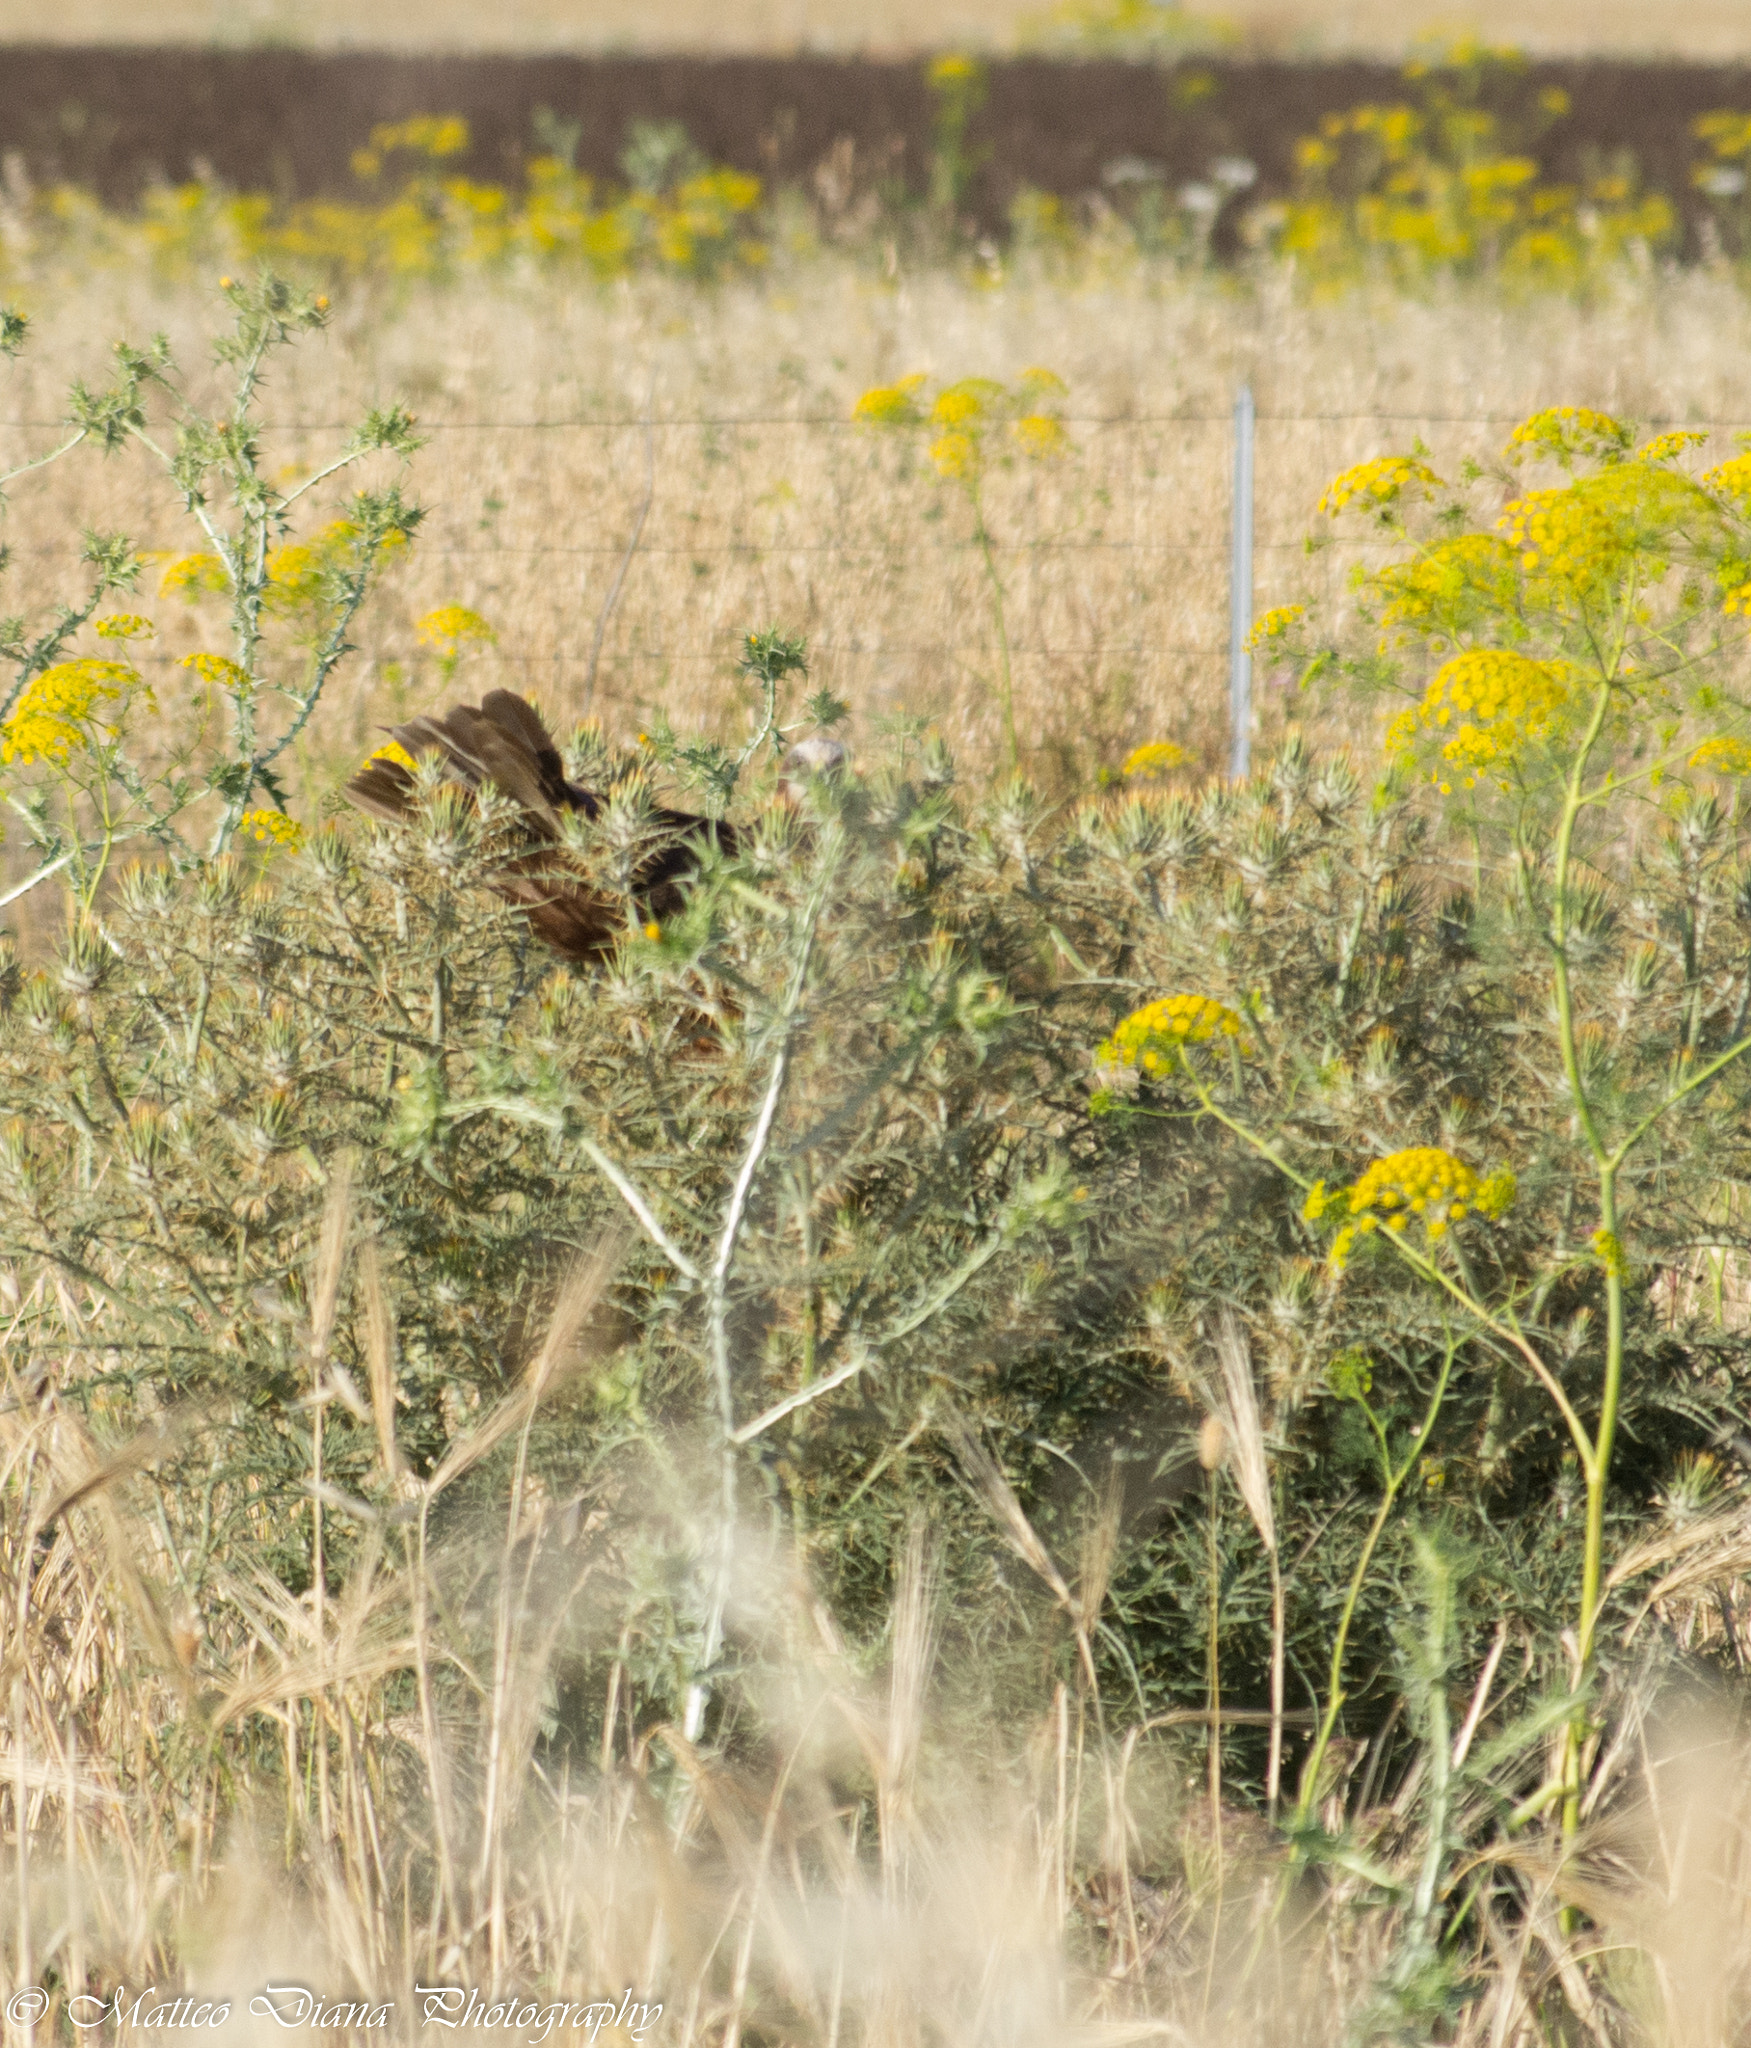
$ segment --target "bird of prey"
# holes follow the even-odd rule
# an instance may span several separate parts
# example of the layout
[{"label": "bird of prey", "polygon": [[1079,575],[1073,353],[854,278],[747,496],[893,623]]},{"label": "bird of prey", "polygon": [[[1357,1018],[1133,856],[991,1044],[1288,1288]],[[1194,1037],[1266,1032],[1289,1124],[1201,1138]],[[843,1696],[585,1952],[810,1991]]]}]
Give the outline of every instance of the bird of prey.
[{"label": "bird of prey", "polygon": [[[488,693],[479,706],[457,705],[442,716],[418,716],[391,729],[392,738],[409,758],[436,751],[456,784],[473,793],[489,783],[519,806],[534,844],[496,869],[492,887],[523,911],[535,933],[570,960],[595,961],[610,952],[626,931],[626,907],[550,856],[564,836],[563,814],[577,811],[594,820],[606,809],[605,797],[567,779],[559,752],[540,715],[524,698],[502,688]],[[680,912],[686,887],[712,846],[733,857],[738,844],[734,828],[717,820],[659,807],[651,816],[652,836],[632,879],[642,920],[663,922]],[[416,777],[403,762],[379,753],[348,781],[344,792],[357,807],[392,822],[408,822],[417,811]],[[794,803],[804,778],[843,766],[846,750],[836,741],[813,738],[791,749],[782,766],[781,795]]]}]

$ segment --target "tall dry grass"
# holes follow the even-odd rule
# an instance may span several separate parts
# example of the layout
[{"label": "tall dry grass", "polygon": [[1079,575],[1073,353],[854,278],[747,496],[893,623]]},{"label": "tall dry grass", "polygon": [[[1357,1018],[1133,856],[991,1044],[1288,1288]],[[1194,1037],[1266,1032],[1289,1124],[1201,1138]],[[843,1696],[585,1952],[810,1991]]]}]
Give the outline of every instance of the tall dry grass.
[{"label": "tall dry grass", "polygon": [[[1232,400],[1244,380],[1258,400],[1257,609],[1315,592],[1340,601],[1351,559],[1303,552],[1323,483],[1345,466],[1424,438],[1445,465],[1496,452],[1512,422],[1549,403],[1594,404],[1631,417],[1735,423],[1751,413],[1740,374],[1751,314],[1731,282],[1705,274],[1648,277],[1595,304],[1462,292],[1307,303],[1286,283],[1151,274],[1115,260],[1111,277],[1071,284],[1028,265],[985,278],[877,273],[821,258],[760,284],[491,285],[343,295],[329,335],[308,340],[271,389],[275,453],[289,475],[319,459],[367,404],[406,397],[428,437],[410,484],[432,516],[360,623],[359,650],[314,725],[300,769],[308,801],[333,788],[388,716],[429,705],[445,689],[413,623],[442,602],[474,606],[497,628],[498,646],[464,668],[459,690],[504,683],[534,695],[562,724],[587,711],[625,735],[664,709],[681,725],[740,729],[730,658],[744,631],[769,624],[809,636],[814,674],[854,706],[854,727],[901,712],[937,722],[966,762],[997,758],[996,644],[981,562],[961,495],[940,485],[924,459],[850,422],[859,392],[913,370],[1006,377],[1042,364],[1066,380],[1071,457],[994,476],[987,497],[1007,603],[1024,765],[1050,787],[1083,783],[1143,739],[1175,739],[1213,766],[1225,757]],[[107,335],[168,329],[186,362],[199,362],[213,315],[209,293],[111,273],[38,286],[34,346],[0,381],[0,460],[8,465],[49,444],[71,376],[103,377]],[[12,487],[7,532],[32,603],[75,586],[79,527],[124,528],[144,550],[185,551],[142,462],[79,456]],[[140,585],[161,626],[160,662],[204,644],[200,610],[158,596],[158,565]],[[1267,737],[1289,706],[1261,679],[1260,728]]]},{"label": "tall dry grass", "polygon": [[[516,1454],[502,1495],[461,1522],[438,1513],[448,1489],[527,1432],[542,1402],[599,1365],[590,1318],[615,1263],[612,1245],[576,1272],[531,1363],[421,1481],[395,1444],[393,1342],[374,1347],[369,1395],[399,1511],[374,1516],[344,1584],[298,1597],[244,1564],[209,1574],[197,1623],[179,1590],[177,1557],[138,1475],[207,1425],[194,1411],[164,1416],[123,1449],[102,1453],[74,1413],[9,1368],[0,1413],[0,1846],[0,1950],[6,2043],[129,2038],[195,2006],[228,2008],[208,2029],[229,2042],[279,2040],[289,2024],[342,2041],[484,2038],[994,2048],[1157,2041],[1237,2048],[1397,2039],[1392,2001],[1418,1965],[1410,1884],[1425,1848],[1414,1769],[1392,1800],[1354,1808],[1349,1858],[1297,1879],[1251,1816],[1202,1783],[1199,1713],[1114,1724],[1084,1686],[960,1664],[927,1527],[913,1529],[878,1650],[849,1648],[770,1530],[744,1531],[733,1613],[745,1663],[735,1708],[710,1752],[669,1724],[634,1723],[620,1662],[611,1665],[599,1755],[548,1748],[554,1646],[613,1635],[591,1588],[637,1548],[642,1521],[695,1518],[689,1446],[675,1445],[675,1483],[643,1500],[551,1497]],[[1540,1834],[1494,1852],[1471,1892],[1494,1954],[1488,1978],[1455,1986],[1440,2039],[1468,2048],[1528,2048],[1555,2040],[1713,2048],[1736,2042],[1751,1959],[1751,1822],[1743,1732],[1723,1709],[1659,1693],[1630,1687],[1571,1852]],[[1095,1515],[1070,1590],[995,1465],[967,1467],[999,1545],[1049,1581],[1080,1641],[1104,1605],[1112,1535]],[[376,1287],[338,1175],[315,1259],[305,1345],[314,1402],[361,1399],[328,1363],[324,1339],[342,1283]],[[1651,1623],[1678,1629],[1751,1569],[1742,1516],[1731,1529],[1667,1538]],[[1457,1764],[1491,1702],[1492,1659],[1454,1742]],[[1339,1830],[1365,1744],[1337,1778],[1325,1825]],[[318,1517],[365,1510],[310,1474]]]}]

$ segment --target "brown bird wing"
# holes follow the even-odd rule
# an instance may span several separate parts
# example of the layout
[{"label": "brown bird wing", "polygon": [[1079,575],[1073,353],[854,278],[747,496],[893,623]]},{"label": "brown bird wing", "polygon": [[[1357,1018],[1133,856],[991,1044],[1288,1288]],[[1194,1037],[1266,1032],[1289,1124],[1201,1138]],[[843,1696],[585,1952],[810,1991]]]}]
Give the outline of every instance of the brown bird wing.
[{"label": "brown bird wing", "polygon": [[[565,779],[560,756],[539,714],[524,700],[508,690],[490,691],[479,707],[458,705],[442,716],[419,716],[391,729],[393,738],[413,757],[436,750],[462,785],[476,791],[489,781],[514,800],[551,836],[557,831],[558,812],[576,801]],[[408,770],[393,762],[372,759],[348,784],[346,794],[368,812],[394,820],[405,820],[411,808],[414,780]]]},{"label": "brown bird wing", "polygon": [[[441,716],[418,716],[392,729],[394,739],[412,756],[436,750],[461,784],[474,791],[489,782],[518,803],[542,840],[557,838],[560,811],[577,808],[596,816],[602,800],[565,779],[561,758],[541,718],[525,700],[503,689],[489,693],[478,708],[460,704]],[[545,850],[538,848],[499,867],[490,886],[524,912],[536,933],[568,958],[596,959],[612,949],[623,930],[624,906],[569,877]],[[733,828],[689,814],[664,810],[657,814],[667,836],[641,865],[634,882],[637,895],[659,921],[675,916],[684,902],[683,886],[697,871],[705,844],[713,840],[728,854],[736,851]],[[393,822],[408,822],[414,811],[415,776],[398,762],[373,758],[345,786],[345,794],[363,810]]]}]

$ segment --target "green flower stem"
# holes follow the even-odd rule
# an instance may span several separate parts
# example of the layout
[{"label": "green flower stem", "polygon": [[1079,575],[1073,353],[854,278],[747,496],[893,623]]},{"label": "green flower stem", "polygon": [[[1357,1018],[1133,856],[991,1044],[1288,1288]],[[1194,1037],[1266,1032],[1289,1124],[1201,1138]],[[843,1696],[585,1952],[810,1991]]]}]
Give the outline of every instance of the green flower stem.
[{"label": "green flower stem", "polygon": [[[1422,1277],[1445,1292],[1492,1334],[1518,1354],[1551,1397],[1569,1429],[1583,1461],[1592,1456],[1592,1439],[1560,1384],[1516,1322],[1493,1313],[1469,1288],[1463,1286],[1398,1234],[1388,1232],[1384,1239]],[[1201,1108],[1302,1189],[1311,1189],[1313,1180],[1290,1167],[1263,1137],[1218,1107],[1187,1064],[1185,1071]]]},{"label": "green flower stem", "polygon": [[1328,1702],[1302,1773],[1300,1793],[1292,1825],[1296,1831],[1307,1827],[1317,1795],[1320,1768],[1346,1697],[1343,1688],[1343,1668],[1350,1629],[1366,1576],[1400,1490],[1421,1457],[1444,1400],[1458,1346],[1450,1340],[1420,1428],[1403,1460],[1395,1466],[1385,1430],[1364,1398],[1357,1401],[1380,1443],[1384,1489],[1347,1590],[1340,1614],[1328,1671]]},{"label": "green flower stem", "polygon": [[[1621,1395],[1624,1342],[1622,1259],[1619,1249],[1616,1181],[1620,1163],[1603,1139],[1587,1091],[1578,1051],[1568,953],[1567,899],[1576,824],[1589,799],[1584,784],[1588,761],[1603,731],[1612,696],[1610,681],[1602,681],[1569,775],[1557,836],[1550,936],[1559,1049],[1574,1109],[1599,1175],[1599,1230],[1603,1234],[1607,1316],[1606,1345],[1597,1424],[1589,1438],[1583,1430],[1577,1438],[1586,1494],[1581,1593],[1577,1628],[1578,1690],[1583,1690],[1590,1674],[1601,1598],[1604,1510]],[[1580,1762],[1588,1724],[1583,1710],[1570,1722],[1563,1763],[1563,1833],[1572,1839],[1580,1819]]]}]

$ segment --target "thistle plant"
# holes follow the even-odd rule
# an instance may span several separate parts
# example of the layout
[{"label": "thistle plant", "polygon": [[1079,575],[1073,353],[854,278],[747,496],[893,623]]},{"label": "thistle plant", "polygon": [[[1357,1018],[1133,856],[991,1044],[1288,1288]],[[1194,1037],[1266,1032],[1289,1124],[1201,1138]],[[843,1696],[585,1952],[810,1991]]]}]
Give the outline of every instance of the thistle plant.
[{"label": "thistle plant", "polygon": [[914,436],[929,433],[928,456],[938,479],[960,490],[971,516],[972,538],[983,567],[997,647],[999,707],[1005,767],[1012,776],[1020,764],[1014,717],[1012,666],[1004,584],[996,562],[987,516],[986,485],[991,470],[1018,462],[1033,464],[1055,461],[1070,453],[1072,445],[1057,408],[1067,389],[1054,372],[1038,368],[1024,371],[1013,387],[979,376],[942,386],[926,404],[928,380],[922,372],[865,392],[854,407],[854,417],[873,430]]},{"label": "thistle plant", "polygon": [[[260,438],[259,403],[273,354],[323,326],[328,304],[269,277],[223,285],[234,323],[214,346],[215,362],[231,381],[227,403],[207,412],[190,397],[165,342],[117,346],[117,376],[106,388],[73,387],[68,437],[37,464],[137,445],[155,461],[200,544],[163,571],[161,594],[223,607],[222,645],[181,659],[186,686],[149,683],[136,650],[157,636],[155,619],[138,611],[102,611],[106,598],[136,589],[146,566],[124,535],[86,536],[87,587],[33,628],[17,617],[4,625],[13,674],[0,700],[1,795],[26,826],[36,865],[13,897],[66,869],[78,909],[90,913],[117,847],[143,841],[180,866],[222,852],[242,827],[262,843],[291,837],[282,759],[303,732],[352,646],[348,635],[384,558],[409,540],[421,517],[395,484],[355,491],[341,516],[300,532],[321,488],[373,456],[405,460],[417,445],[410,416],[398,407],[372,413],[329,460],[289,490],[271,481]],[[24,337],[16,319],[6,331],[14,351]]]}]

